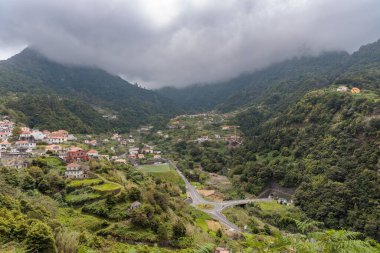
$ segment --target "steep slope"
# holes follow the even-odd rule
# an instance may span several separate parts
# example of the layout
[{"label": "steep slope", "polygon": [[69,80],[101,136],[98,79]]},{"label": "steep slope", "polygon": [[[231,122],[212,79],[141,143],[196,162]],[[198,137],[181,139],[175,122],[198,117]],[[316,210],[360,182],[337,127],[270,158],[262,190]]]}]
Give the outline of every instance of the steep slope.
[{"label": "steep slope", "polygon": [[380,213],[378,207],[380,196],[380,184],[379,166],[380,152],[378,147],[380,130],[380,97],[369,91],[358,94],[336,92],[334,86],[323,90],[314,91],[307,94],[283,113],[268,119],[261,117],[262,111],[246,111],[238,117],[247,138],[245,145],[233,155],[235,166],[230,175],[240,175],[240,184],[247,190],[257,194],[268,184],[274,181],[286,187],[298,187],[296,194],[296,202],[311,218],[322,221],[327,227],[342,228],[351,228],[365,233],[380,240]]},{"label": "steep slope", "polygon": [[[103,130],[108,130],[110,125],[114,128],[124,130],[145,123],[158,121],[162,120],[176,111],[174,105],[166,98],[164,98],[152,91],[146,90],[133,85],[118,77],[97,68],[71,66],[67,66],[50,61],[39,53],[32,49],[27,48],[19,54],[5,61],[0,62],[0,93],[3,96],[9,96],[14,93],[22,97],[26,94],[35,96],[40,98],[33,101],[36,105],[35,108],[42,107],[42,101],[46,99],[48,94],[50,100],[58,97],[76,102],[79,101],[82,103],[81,107],[87,107],[85,111],[90,111],[96,109],[97,113],[92,113],[99,122],[103,114],[116,115],[117,118],[103,125],[99,125],[95,128],[89,126],[87,122],[82,122],[83,124],[88,125],[89,129]],[[23,101],[17,100],[12,102],[12,108],[22,111]],[[55,103],[65,107],[65,110],[78,114],[73,108],[65,106],[65,103]],[[26,117],[31,116],[35,116],[33,111],[29,111]],[[37,107],[40,100],[41,104]],[[38,124],[35,126],[42,126]]]},{"label": "steep slope", "polygon": [[336,81],[336,83],[354,85],[360,88],[369,89],[374,91],[380,94],[380,39],[378,41],[361,47],[359,50],[352,55],[349,62],[349,66],[339,77]]},{"label": "steep slope", "polygon": [[[378,208],[380,196],[379,182],[380,154],[378,149],[380,129],[380,41],[361,48],[350,57],[339,75],[327,88],[307,93],[300,99],[290,97],[288,92],[282,92],[288,103],[283,110],[279,110],[270,103],[264,103],[250,108],[239,114],[237,119],[246,138],[246,142],[242,148],[236,151],[236,166],[232,174],[240,175],[241,183],[245,189],[255,193],[259,192],[268,184],[273,181],[287,187],[298,187],[296,194],[296,202],[311,218],[323,221],[326,226],[352,228],[380,240],[380,213]],[[352,87],[356,86],[362,89],[361,94],[342,93],[336,92],[337,85],[343,84]]]}]

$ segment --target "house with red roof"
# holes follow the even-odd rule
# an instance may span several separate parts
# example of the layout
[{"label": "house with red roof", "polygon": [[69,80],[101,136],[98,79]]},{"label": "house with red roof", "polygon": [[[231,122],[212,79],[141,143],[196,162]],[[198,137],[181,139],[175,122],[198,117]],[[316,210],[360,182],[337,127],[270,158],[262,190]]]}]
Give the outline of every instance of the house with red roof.
[{"label": "house with red roof", "polygon": [[89,159],[88,155],[86,151],[78,147],[71,147],[68,151],[65,159],[67,162],[84,161],[88,161]]}]

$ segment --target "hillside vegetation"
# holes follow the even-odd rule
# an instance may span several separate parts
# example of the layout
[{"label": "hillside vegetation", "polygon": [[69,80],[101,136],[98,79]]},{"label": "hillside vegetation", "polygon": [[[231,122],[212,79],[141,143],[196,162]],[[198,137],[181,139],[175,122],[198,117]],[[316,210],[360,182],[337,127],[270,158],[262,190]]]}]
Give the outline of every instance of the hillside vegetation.
[{"label": "hillside vegetation", "polygon": [[379,184],[380,180],[378,172],[380,152],[378,148],[379,142],[380,118],[380,98],[370,93],[365,93],[356,95],[339,93],[331,89],[325,89],[312,92],[306,95],[282,115],[260,122],[264,117],[256,116],[264,113],[259,110],[254,112],[250,111],[241,114],[239,118],[244,131],[249,139],[242,148],[236,151],[235,158],[237,165],[232,171],[232,175],[241,175],[240,179],[246,190],[258,194],[270,181],[275,181],[286,187],[298,187],[295,197],[297,205],[301,207],[311,218],[323,221],[326,226],[336,228],[341,227],[352,228],[379,239],[380,215],[378,208],[380,196]]},{"label": "hillside vegetation", "polygon": [[[73,132],[107,131],[114,129],[125,131],[131,128],[147,123],[162,123],[169,116],[174,114],[177,110],[173,103],[152,91],[146,90],[131,84],[120,78],[94,67],[66,66],[49,60],[34,50],[28,48],[20,53],[5,61],[0,62],[0,93],[4,108],[13,110],[19,119],[33,127],[44,128],[48,127],[65,128]],[[72,127],[74,121],[79,127]],[[8,97],[13,97],[13,101],[8,101]]]}]

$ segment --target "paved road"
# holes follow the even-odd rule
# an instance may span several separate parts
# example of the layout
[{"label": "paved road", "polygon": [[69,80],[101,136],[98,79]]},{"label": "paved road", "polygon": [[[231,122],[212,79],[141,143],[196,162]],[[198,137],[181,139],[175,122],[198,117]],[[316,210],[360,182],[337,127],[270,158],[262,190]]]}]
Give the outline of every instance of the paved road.
[{"label": "paved road", "polygon": [[[246,204],[252,202],[265,201],[269,201],[269,199],[250,199],[236,200],[220,202],[216,202],[205,200],[191,184],[183,174],[176,166],[172,161],[168,161],[176,170],[185,183],[188,196],[192,199],[191,205],[207,213],[211,216],[229,229],[239,232],[243,232],[244,231],[233,223],[228,220],[221,212],[226,208],[239,205]],[[207,204],[213,207],[212,209],[200,209],[198,205]]]}]

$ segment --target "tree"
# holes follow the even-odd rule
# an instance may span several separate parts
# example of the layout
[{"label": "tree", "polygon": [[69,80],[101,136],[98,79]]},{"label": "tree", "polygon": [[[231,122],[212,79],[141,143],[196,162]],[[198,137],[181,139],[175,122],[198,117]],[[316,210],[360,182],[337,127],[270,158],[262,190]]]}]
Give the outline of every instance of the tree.
[{"label": "tree", "polygon": [[42,193],[46,193],[48,190],[49,192],[50,186],[49,182],[45,179],[43,179],[38,185],[38,191],[39,189]]},{"label": "tree", "polygon": [[216,236],[220,238],[223,236],[222,230],[219,228],[218,229],[216,232]]},{"label": "tree", "polygon": [[170,229],[168,224],[164,223],[163,223],[159,225],[157,233],[158,235],[158,240],[159,240],[161,244],[166,245],[168,241],[170,238]]},{"label": "tree", "polygon": [[52,253],[58,252],[57,251],[57,249],[55,245],[55,241],[51,229],[45,224],[38,220],[34,220],[31,226],[27,233],[26,238],[26,242],[27,248],[29,252]]},{"label": "tree", "polygon": [[141,191],[136,187],[131,187],[128,192],[128,196],[131,201],[136,201],[141,200]]},{"label": "tree", "polygon": [[133,210],[132,215],[131,221],[134,226],[142,228],[145,228],[149,226],[149,220],[144,212],[139,208]]},{"label": "tree", "polygon": [[35,181],[33,177],[28,174],[27,173],[23,179],[22,184],[22,189],[25,190],[33,190],[35,187],[36,182]]},{"label": "tree", "polygon": [[186,228],[182,221],[181,222],[180,220],[176,222],[173,227],[173,238],[175,239],[179,239],[180,237],[184,237],[186,234]]}]

